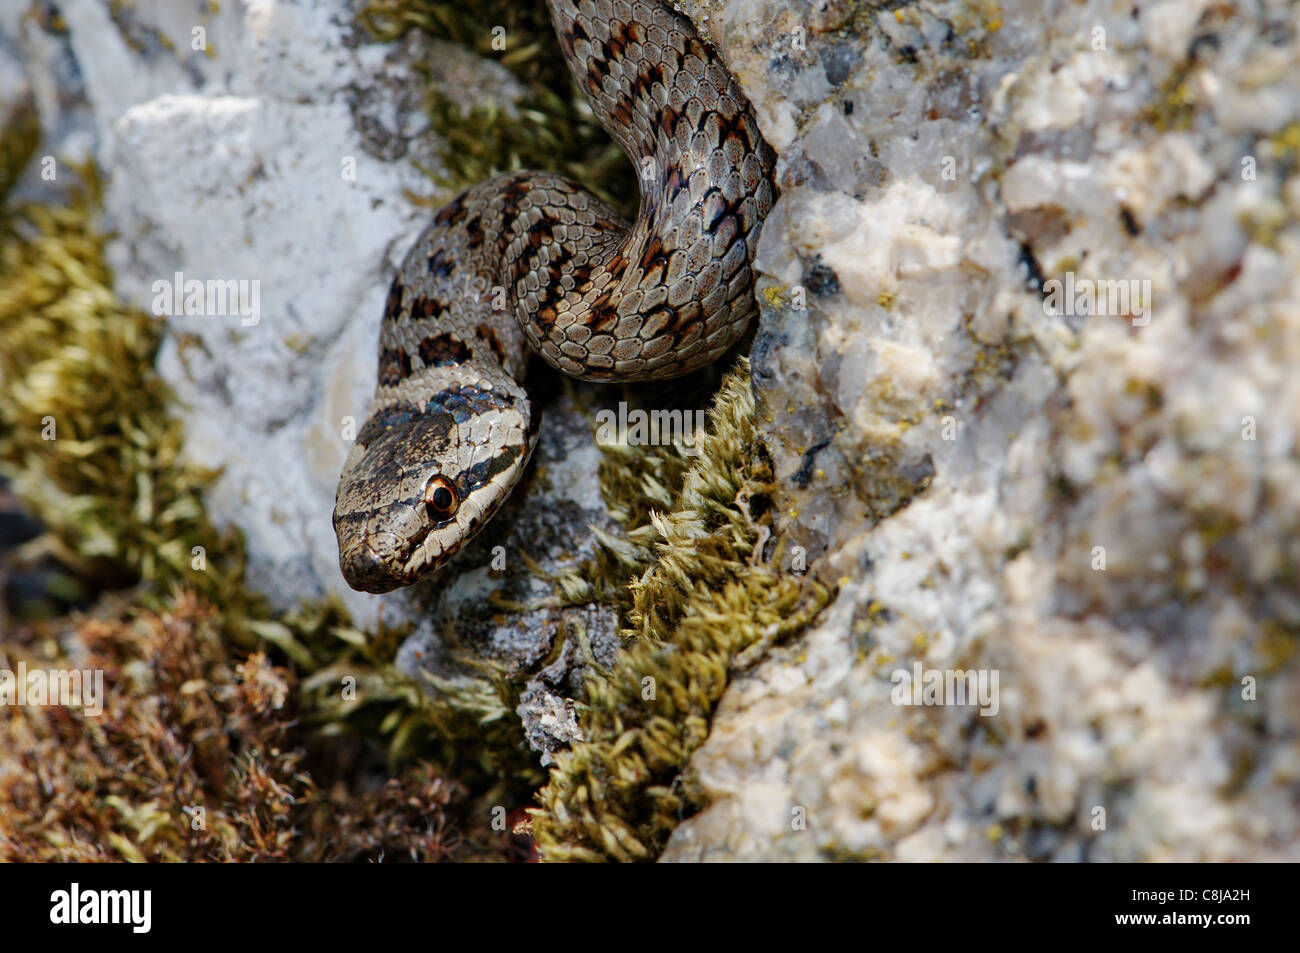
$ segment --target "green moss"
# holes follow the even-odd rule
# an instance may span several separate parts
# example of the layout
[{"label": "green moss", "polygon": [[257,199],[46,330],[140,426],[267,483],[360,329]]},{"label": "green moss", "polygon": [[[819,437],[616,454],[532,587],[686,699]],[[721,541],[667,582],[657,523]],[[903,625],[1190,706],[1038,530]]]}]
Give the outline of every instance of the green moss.
[{"label": "green moss", "polygon": [[710,414],[710,427],[698,457],[687,466],[673,460],[674,448],[623,448],[608,457],[601,481],[612,510],[629,524],[624,539],[605,540],[609,561],[584,568],[589,587],[570,586],[579,595],[615,590],[611,580],[640,569],[619,598],[631,644],[611,672],[594,675],[587,681],[586,711],[580,723],[588,740],[559,755],[548,786],[540,794],[533,827],[544,860],[645,860],[654,858],[681,817],[705,802],[698,787],[680,778],[689,758],[707,736],[712,713],[727,686],[732,668],[756,660],[764,649],[803,629],[831,596],[813,580],[781,572],[778,553],[763,558],[760,544],[771,518],[771,473],[757,438],[747,362],[742,360],[737,370],[726,377]]},{"label": "green moss", "polygon": [[103,260],[105,236],[92,225],[100,193],[93,170],[86,169],[65,207],[25,206],[0,223],[0,470],[50,531],[63,560],[105,585],[121,585],[145,578],[163,592],[176,585],[192,588],[224,606],[243,577],[242,545],[234,535],[217,533],[202,511],[201,492],[210,475],[180,462],[181,430],[166,408],[169,394],[153,367],[161,326],[147,314],[121,306],[111,290],[111,276]]},{"label": "green moss", "polygon": [[1289,172],[1295,169],[1300,160],[1300,122],[1291,122],[1276,133],[1269,140],[1272,146],[1273,158],[1281,167]]},{"label": "green moss", "polygon": [[1195,62],[1186,62],[1173,71],[1161,85],[1153,102],[1149,103],[1143,110],[1143,121],[1161,132],[1184,130],[1190,128],[1198,112],[1198,106],[1194,92],[1193,74],[1196,68]]}]

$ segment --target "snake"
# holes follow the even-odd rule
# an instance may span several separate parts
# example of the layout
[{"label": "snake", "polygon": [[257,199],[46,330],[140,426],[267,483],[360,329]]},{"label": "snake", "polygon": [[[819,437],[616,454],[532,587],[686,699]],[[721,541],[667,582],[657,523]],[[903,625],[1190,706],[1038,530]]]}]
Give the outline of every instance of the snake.
[{"label": "snake", "polygon": [[341,471],[333,516],[343,577],[356,590],[383,594],[436,573],[487,524],[520,480],[537,442],[540,414],[523,383],[532,354],[566,376],[599,383],[673,379],[716,361],[743,335],[756,311],[754,260],[762,223],[775,202],[774,153],[759,131],[752,104],[721,58],[686,17],[657,0],[546,0],[563,57],[595,117],[639,171],[640,205],[630,224],[608,204],[569,178],[543,171],[509,171],[472,186],[437,211],[409,249],[389,287],[380,327],[376,390]]}]

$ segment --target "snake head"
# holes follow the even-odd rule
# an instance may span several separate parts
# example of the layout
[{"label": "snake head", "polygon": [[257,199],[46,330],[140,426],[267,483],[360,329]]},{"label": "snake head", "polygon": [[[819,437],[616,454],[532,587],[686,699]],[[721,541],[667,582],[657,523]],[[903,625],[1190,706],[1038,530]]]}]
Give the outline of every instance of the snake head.
[{"label": "snake head", "polygon": [[343,575],[351,588],[378,594],[415,583],[440,568],[487,523],[520,478],[536,443],[536,422],[525,394],[461,384],[441,390],[420,408],[404,402],[379,408],[363,425],[342,472],[333,516]]}]

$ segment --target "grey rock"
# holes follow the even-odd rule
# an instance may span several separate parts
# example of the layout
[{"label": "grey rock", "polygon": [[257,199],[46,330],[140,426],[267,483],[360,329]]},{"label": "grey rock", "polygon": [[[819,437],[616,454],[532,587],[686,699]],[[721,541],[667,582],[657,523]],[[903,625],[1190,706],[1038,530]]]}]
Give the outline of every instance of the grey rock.
[{"label": "grey rock", "polygon": [[487,676],[493,669],[523,687],[516,711],[529,742],[548,765],[554,751],[582,737],[575,720],[575,699],[583,697],[583,682],[591,667],[610,668],[621,645],[617,614],[605,605],[563,605],[548,581],[596,555],[595,527],[612,534],[618,529],[603,508],[597,480],[599,457],[587,418],[567,389],[544,410],[539,442],[529,476],[485,530],[440,575],[411,589],[409,597],[422,621],[399,655],[398,666],[434,693],[487,692]]}]

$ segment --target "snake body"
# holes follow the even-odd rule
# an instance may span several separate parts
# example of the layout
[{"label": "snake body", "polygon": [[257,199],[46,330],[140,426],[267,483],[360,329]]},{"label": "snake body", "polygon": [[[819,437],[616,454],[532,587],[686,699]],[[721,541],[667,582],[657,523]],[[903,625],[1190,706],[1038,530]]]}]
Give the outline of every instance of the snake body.
[{"label": "snake body", "polygon": [[389,290],[381,328],[378,382],[372,405],[342,470],[333,516],[343,574],[354,589],[382,593],[414,582],[437,570],[486,524],[519,479],[535,445],[539,419],[522,384],[530,351],[564,374],[592,381],[634,381],[678,377],[715,360],[742,335],[756,309],[751,266],[762,222],[774,202],[773,152],[761,136],[751,106],[737,82],[687,19],[656,0],[547,0],[564,57],[599,121],[641,172],[640,212],[630,227],[610,206],[563,177],[543,172],[504,173],[470,188],[439,211],[409,251]]}]

